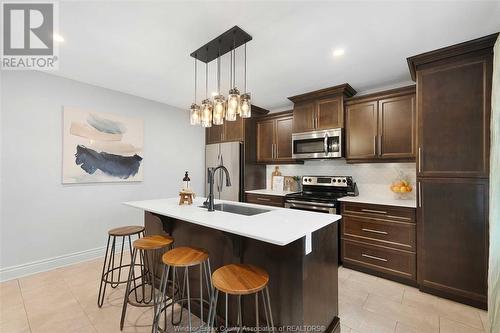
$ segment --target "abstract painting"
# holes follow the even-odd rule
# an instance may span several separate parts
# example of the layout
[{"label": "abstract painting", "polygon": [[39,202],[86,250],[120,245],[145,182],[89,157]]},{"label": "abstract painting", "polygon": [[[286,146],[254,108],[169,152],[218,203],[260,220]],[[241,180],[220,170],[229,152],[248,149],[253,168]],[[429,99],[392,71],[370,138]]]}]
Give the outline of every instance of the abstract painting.
[{"label": "abstract painting", "polygon": [[63,183],[124,182],[143,181],[143,121],[138,119],[65,107],[63,113]]}]

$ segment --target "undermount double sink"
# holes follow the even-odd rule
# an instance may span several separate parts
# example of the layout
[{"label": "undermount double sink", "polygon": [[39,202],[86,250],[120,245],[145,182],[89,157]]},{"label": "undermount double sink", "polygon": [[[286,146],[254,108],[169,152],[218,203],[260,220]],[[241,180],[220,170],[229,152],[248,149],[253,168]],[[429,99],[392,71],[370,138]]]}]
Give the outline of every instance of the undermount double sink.
[{"label": "undermount double sink", "polygon": [[[224,203],[214,204],[214,209],[218,211],[248,216],[251,216],[260,214],[265,213],[270,211],[269,209],[265,209],[245,206],[230,204]],[[207,209],[206,208],[205,206],[201,206],[199,207]]]}]

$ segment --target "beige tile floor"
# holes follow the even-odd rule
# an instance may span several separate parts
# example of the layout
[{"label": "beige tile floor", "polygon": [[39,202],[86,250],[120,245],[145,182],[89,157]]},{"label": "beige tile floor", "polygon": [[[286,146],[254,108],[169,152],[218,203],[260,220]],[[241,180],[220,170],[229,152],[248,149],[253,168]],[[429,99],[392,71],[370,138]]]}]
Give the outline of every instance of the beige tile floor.
[{"label": "beige tile floor", "polygon": [[[99,309],[96,304],[102,260],[98,259],[6,282],[0,283],[0,333],[40,332],[63,333],[77,332],[81,333],[94,332],[110,333],[119,331],[119,323],[123,293],[123,288],[108,289],[104,305]],[[383,332],[412,333],[417,332],[464,333],[487,332],[486,312],[420,292],[414,288],[341,267],[339,271],[339,311],[342,333],[361,333]],[[152,319],[152,309],[143,309],[130,307],[123,332],[149,332]]]}]

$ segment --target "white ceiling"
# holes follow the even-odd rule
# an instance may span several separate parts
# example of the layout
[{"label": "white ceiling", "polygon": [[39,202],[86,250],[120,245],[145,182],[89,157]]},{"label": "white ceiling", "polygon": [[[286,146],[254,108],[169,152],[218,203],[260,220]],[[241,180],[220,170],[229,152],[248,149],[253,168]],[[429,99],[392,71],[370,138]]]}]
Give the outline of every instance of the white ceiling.
[{"label": "white ceiling", "polygon": [[[449,2],[406,1],[394,2],[367,1],[363,2],[255,2],[169,2],[129,2],[60,2],[60,33],[66,40],[60,44],[60,70],[54,74],[162,102],[185,109],[193,102],[193,60],[188,54],[233,26],[238,25],[255,38],[247,45],[248,69],[248,88],[256,105],[271,109],[277,109],[289,106],[288,96],[347,82],[360,92],[409,81],[410,77],[406,61],[406,57],[500,31],[500,2]],[[222,91],[228,93],[228,57],[223,60]],[[199,65],[198,103],[204,92],[204,66]],[[209,93],[215,90],[215,67],[211,67]],[[338,47],[345,47],[345,56],[334,58],[331,51]],[[238,87],[243,90],[241,67],[237,75]]]}]

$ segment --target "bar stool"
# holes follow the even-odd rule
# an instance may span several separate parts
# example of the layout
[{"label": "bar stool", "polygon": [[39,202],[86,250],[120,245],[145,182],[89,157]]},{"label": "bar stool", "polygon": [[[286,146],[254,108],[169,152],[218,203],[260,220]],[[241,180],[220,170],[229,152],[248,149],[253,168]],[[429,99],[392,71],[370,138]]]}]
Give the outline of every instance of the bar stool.
[{"label": "bar stool", "polygon": [[[210,295],[212,294],[211,271],[208,251],[204,249],[192,247],[178,247],[168,251],[163,255],[162,260],[164,264],[159,296],[161,299],[157,299],[153,324],[153,332],[166,331],[167,322],[166,313],[168,307],[171,307],[171,319],[172,325],[177,326],[182,321],[183,303],[187,303],[188,312],[189,332],[192,332],[191,307],[191,300],[200,301],[200,317],[201,323],[200,330],[204,323],[203,318],[204,313],[203,306],[205,303],[209,309],[210,303]],[[172,268],[172,281],[175,281],[178,268],[184,270],[183,283],[180,298],[176,298],[176,292],[172,287],[171,297],[167,300],[167,288],[170,271]],[[199,297],[195,298],[191,298],[189,279],[189,268],[195,266],[199,266]],[[176,322],[174,320],[174,304],[181,303],[180,319]],[[162,330],[159,326],[160,318],[163,311],[165,319],[165,326]],[[205,299],[203,295],[203,277],[205,277],[205,281],[208,299]]]},{"label": "bar stool", "polygon": [[[123,264],[123,255],[126,238],[128,238],[128,246],[131,255],[132,253],[132,245],[131,236],[137,235],[139,238],[144,231],[144,226],[125,226],[108,230],[108,238],[103,266],[97,303],[98,307],[102,307],[107,286],[109,283],[112,288],[116,288],[120,284],[126,283],[128,280],[121,280],[121,273],[123,268],[130,268],[130,262],[124,265]],[[122,239],[119,265],[115,267],[115,263],[116,241],[117,237],[121,237]],[[115,281],[115,271],[117,271],[117,278]],[[110,247],[110,241],[111,243],[111,250]],[[107,257],[109,252],[109,258]]]},{"label": "bar stool", "polygon": [[[146,236],[138,239],[133,242],[133,250],[130,269],[124,298],[120,326],[122,331],[126,314],[127,306],[129,304],[140,307],[156,306],[155,285],[157,281],[157,267],[160,262],[160,258],[167,249],[173,246],[174,239],[170,236],[155,235],[151,236]],[[140,277],[135,277],[135,269],[137,256],[139,256],[140,265]],[[135,302],[130,301],[130,297],[133,292],[135,295]],[[150,285],[150,294],[148,299],[146,287]],[[140,287],[141,292],[141,296],[139,299],[137,291]],[[140,278],[141,282],[138,286],[135,281]],[[134,285],[132,289],[132,284]]]},{"label": "bar stool", "polygon": [[239,333],[241,332],[243,326],[242,319],[241,296],[255,294],[256,328],[260,328],[259,323],[259,306],[258,295],[261,294],[268,331],[272,331],[274,326],[268,288],[269,276],[266,271],[254,265],[242,264],[229,264],[218,269],[213,273],[212,278],[214,289],[213,301],[210,307],[208,322],[211,329],[213,327],[217,306],[218,296],[220,291],[225,293],[225,330],[228,330],[228,295],[233,295],[238,296],[238,317]]}]

